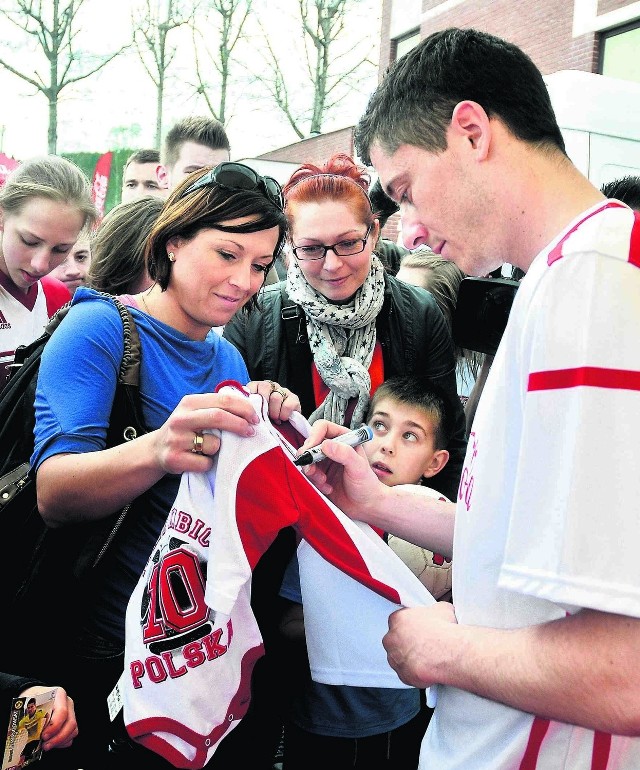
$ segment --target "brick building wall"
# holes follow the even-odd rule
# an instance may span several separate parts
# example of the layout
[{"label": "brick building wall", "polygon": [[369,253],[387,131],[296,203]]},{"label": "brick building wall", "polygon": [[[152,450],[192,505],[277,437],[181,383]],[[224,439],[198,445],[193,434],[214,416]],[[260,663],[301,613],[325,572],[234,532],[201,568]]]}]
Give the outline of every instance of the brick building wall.
[{"label": "brick building wall", "polygon": [[[598,38],[596,33],[592,32],[573,37],[574,4],[565,0],[537,0],[533,2],[515,2],[511,0],[465,0],[441,13],[437,12],[438,7],[444,4],[439,0],[422,0],[423,17],[420,29],[422,38],[434,32],[449,27],[474,27],[506,39],[522,48],[533,60],[544,75],[563,69],[576,69],[586,71],[596,71],[598,59]],[[394,44],[390,41],[381,47],[389,57],[380,61],[381,74],[392,60]],[[402,0],[383,0],[383,20],[391,17],[393,4]],[[606,11],[625,3],[621,0],[600,0],[600,6],[607,6]]]},{"label": "brick building wall", "polygon": [[306,163],[321,164],[332,155],[336,153],[345,153],[350,156],[354,154],[353,125],[339,130],[313,137],[308,138],[287,146],[273,150],[258,156],[259,159],[289,162],[301,164]]}]

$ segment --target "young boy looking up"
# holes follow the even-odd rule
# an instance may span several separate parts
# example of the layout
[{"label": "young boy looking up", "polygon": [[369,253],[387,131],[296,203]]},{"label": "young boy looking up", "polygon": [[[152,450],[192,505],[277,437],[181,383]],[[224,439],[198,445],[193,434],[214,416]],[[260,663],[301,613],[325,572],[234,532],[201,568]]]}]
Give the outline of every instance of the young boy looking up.
[{"label": "young boy looking up", "polygon": [[[300,642],[304,642],[304,620],[297,559],[293,558],[286,571],[280,593],[286,604],[280,627],[287,642],[294,643],[290,657],[291,665],[300,668],[295,673],[296,684],[285,719],[284,742],[285,767],[289,770],[304,770],[313,756],[318,765],[339,768],[388,768],[392,770],[414,770],[417,765],[421,740],[431,715],[420,690],[327,685],[312,681],[306,662],[299,663]],[[447,398],[425,378],[402,376],[387,380],[374,392],[366,422],[374,430],[374,438],[363,445],[371,466],[385,485],[418,484],[440,472],[450,457],[446,448],[453,431],[453,419]],[[418,576],[438,599],[450,588],[450,565],[433,553],[429,579],[434,585],[425,583],[426,574]],[[396,538],[391,546],[404,561],[416,547]],[[413,569],[410,559],[405,562]]]},{"label": "young boy looking up", "polygon": [[378,387],[372,399],[367,417],[367,424],[374,430],[374,438],[363,446],[372,469],[385,485],[417,484],[433,476],[442,469],[449,459],[449,453],[446,449],[452,431],[450,410],[445,397],[430,384],[421,378],[409,376],[391,378]]}]

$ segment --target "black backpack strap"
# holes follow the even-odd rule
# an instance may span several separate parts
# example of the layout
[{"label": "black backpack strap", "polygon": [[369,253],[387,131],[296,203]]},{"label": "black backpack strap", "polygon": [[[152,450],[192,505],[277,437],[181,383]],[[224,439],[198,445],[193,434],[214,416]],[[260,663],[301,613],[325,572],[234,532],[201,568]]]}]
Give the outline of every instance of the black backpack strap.
[{"label": "black backpack strap", "polygon": [[123,328],[124,351],[119,371],[118,380],[107,433],[107,446],[114,446],[124,441],[128,441],[147,432],[142,415],[139,386],[140,380],[141,346],[138,332],[132,315],[127,307],[116,296],[106,295],[112,300],[121,317]]},{"label": "black backpack strap", "polygon": [[288,380],[284,385],[299,397],[303,414],[309,416],[315,409],[315,400],[311,370],[313,360],[308,340],[305,315],[302,309],[288,297],[285,287],[287,283],[283,281],[280,285],[282,301],[281,313],[286,347]]}]

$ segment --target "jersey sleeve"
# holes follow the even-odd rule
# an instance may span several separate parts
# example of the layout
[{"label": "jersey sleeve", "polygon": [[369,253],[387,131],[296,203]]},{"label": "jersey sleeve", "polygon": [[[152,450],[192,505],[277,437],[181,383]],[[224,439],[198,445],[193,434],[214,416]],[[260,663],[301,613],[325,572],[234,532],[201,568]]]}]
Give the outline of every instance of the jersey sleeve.
[{"label": "jersey sleeve", "polygon": [[81,301],[73,306],[48,343],[43,351],[36,393],[35,408],[36,423],[34,452],[31,459],[32,467],[36,468],[49,456],[66,452],[76,453],[101,450],[105,447],[106,437],[119,369],[124,351],[123,326],[117,310],[107,299],[94,301]]},{"label": "jersey sleeve", "polygon": [[640,423],[640,269],[623,260],[598,255],[587,260],[577,255],[554,264],[547,270],[561,273],[542,280],[527,317],[521,346],[522,396],[522,434],[512,510],[499,584],[503,587],[562,604],[569,609],[582,607],[640,617],[640,595],[636,550],[639,534],[637,518],[640,484],[638,439]]}]

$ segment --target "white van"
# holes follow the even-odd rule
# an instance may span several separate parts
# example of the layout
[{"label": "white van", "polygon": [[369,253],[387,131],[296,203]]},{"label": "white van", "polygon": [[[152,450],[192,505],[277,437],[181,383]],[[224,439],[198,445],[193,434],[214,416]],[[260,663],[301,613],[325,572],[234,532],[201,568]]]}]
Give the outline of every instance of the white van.
[{"label": "white van", "polygon": [[555,113],[565,141],[567,153],[576,166],[598,187],[609,181],[628,175],[640,175],[640,83],[577,70],[562,70],[544,77]]}]

